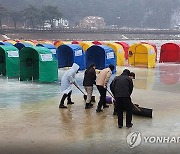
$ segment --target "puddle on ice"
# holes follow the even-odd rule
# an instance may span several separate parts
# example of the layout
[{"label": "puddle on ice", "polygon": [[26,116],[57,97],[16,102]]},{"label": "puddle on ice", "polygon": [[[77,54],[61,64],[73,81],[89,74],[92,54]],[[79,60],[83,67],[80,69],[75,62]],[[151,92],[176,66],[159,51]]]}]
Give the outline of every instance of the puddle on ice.
[{"label": "puddle on ice", "polygon": [[[72,98],[75,103],[74,105],[69,105],[68,109],[62,110],[58,108],[59,103],[61,96],[59,83],[62,76],[67,69],[59,69],[59,81],[51,84],[47,84],[31,82],[21,82],[16,79],[7,79],[4,77],[0,76],[0,133],[0,149],[3,149],[7,150],[7,145],[19,146],[20,148],[24,147],[24,149],[29,148],[34,153],[43,153],[46,149],[50,149],[49,153],[60,153],[63,148],[65,152],[68,148],[70,153],[72,153],[71,149],[77,147],[86,148],[84,151],[85,154],[87,149],[92,149],[91,153],[96,153],[100,148],[105,153],[116,153],[123,149],[131,153],[133,152],[128,149],[126,138],[129,132],[138,130],[144,136],[163,136],[164,134],[178,136],[180,131],[178,119],[180,118],[179,112],[180,104],[179,105],[180,99],[179,95],[180,89],[180,64],[157,64],[156,68],[152,69],[133,67],[117,67],[117,71],[116,75],[120,75],[125,68],[127,68],[136,73],[136,78],[133,82],[135,88],[132,97],[133,102],[138,104],[143,107],[153,108],[153,119],[148,119],[143,117],[133,116],[133,122],[134,124],[132,129],[126,129],[124,126],[120,131],[117,125],[117,117],[113,116],[113,105],[110,105],[110,108],[106,109],[101,113],[96,113],[96,109],[99,98],[99,94],[96,87],[94,87],[94,94],[96,97],[96,102],[91,110],[84,110],[85,104],[83,96],[79,90],[73,87],[73,91]],[[85,91],[82,85],[83,79],[83,71],[80,71],[76,76],[77,81],[83,91]],[[136,148],[136,153],[146,153],[148,145],[143,144]],[[163,148],[170,150],[174,149],[173,145],[162,145]],[[155,152],[160,147],[156,146],[149,152],[151,153]],[[9,153],[13,153],[14,151],[9,149]],[[111,79],[115,76],[115,73]]]},{"label": "puddle on ice", "polygon": [[[57,96],[60,96],[60,80],[66,69],[59,69],[59,81],[52,83],[46,84],[33,82],[27,81],[29,82],[21,82],[17,80],[19,79],[8,79],[4,77],[0,77],[0,102],[1,108],[22,103],[28,103],[37,102],[42,100],[46,100]],[[164,91],[178,93],[180,92],[180,64],[167,64],[163,63],[165,64],[157,64],[156,68],[152,69],[143,68],[127,67],[117,67],[117,71],[116,74],[112,75],[111,80],[116,76],[114,75],[119,75],[122,73],[123,69],[127,68],[136,73],[136,79],[134,80],[134,84],[135,88],[139,89],[150,90]],[[84,71],[80,71],[76,76],[76,79],[79,85],[84,92],[84,89],[82,85]],[[73,92],[74,94],[78,93],[79,95],[80,91],[74,87],[73,88]],[[98,93],[97,89],[98,88],[94,87],[94,93]]]}]

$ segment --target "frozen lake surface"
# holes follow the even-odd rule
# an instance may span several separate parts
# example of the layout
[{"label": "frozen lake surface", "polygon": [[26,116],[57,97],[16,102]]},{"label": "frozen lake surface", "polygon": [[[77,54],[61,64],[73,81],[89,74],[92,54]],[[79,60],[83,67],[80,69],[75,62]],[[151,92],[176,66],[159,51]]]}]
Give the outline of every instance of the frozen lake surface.
[{"label": "frozen lake surface", "polygon": [[[69,105],[67,109],[59,109],[58,107],[61,96],[59,83],[62,75],[67,69],[59,69],[59,82],[48,84],[44,84],[32,82],[21,82],[17,79],[8,79],[5,77],[0,76],[0,147],[1,153],[72,153],[123,153],[178,153],[179,149],[179,144],[167,143],[146,143],[142,140],[141,144],[133,149],[129,148],[126,138],[130,132],[140,132],[142,137],[155,136],[176,137],[180,137],[180,111],[180,64],[163,64],[157,64],[156,68],[152,69],[130,67],[117,67],[117,75],[121,74],[124,68],[127,68],[136,73],[136,78],[134,82],[135,87],[132,96],[133,103],[139,104],[140,106],[154,109],[153,110],[153,118],[151,119],[137,116],[133,116],[133,127],[128,129],[124,126],[121,130],[117,126],[117,117],[112,115],[113,111],[113,105],[110,105],[110,108],[106,109],[101,113],[97,113],[95,111],[99,97],[96,87],[94,87],[94,94],[96,97],[96,102],[91,110],[84,110],[85,104],[82,94],[74,86],[73,91],[72,98],[75,103],[74,105]],[[77,74],[76,78],[80,87],[84,90],[82,86],[83,75],[84,71]],[[159,46],[164,42],[159,42]]]}]

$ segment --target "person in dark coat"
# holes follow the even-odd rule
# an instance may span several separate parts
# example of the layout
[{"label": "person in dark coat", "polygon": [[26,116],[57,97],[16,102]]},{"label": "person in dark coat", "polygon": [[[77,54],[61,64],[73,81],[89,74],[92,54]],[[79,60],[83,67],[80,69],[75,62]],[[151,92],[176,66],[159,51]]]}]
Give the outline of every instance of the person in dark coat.
[{"label": "person in dark coat", "polygon": [[[113,115],[117,115],[116,101],[114,100],[113,99],[114,106],[114,110]],[[135,73],[134,72],[130,72],[129,76],[131,79],[135,79]],[[112,86],[113,82],[111,82],[110,87],[110,89],[113,95],[114,95],[113,87]]]},{"label": "person in dark coat", "polygon": [[92,63],[86,71],[85,70],[84,76],[83,85],[87,93],[87,98],[86,102],[85,109],[89,109],[94,105],[92,104],[91,103],[91,99],[93,91],[93,84],[96,84],[95,79],[96,81],[96,74],[95,69],[96,67],[94,63],[93,64]]},{"label": "person in dark coat", "polygon": [[[129,76],[132,75],[128,69],[125,69],[121,75],[116,77],[115,77],[110,86],[112,92],[115,97],[116,102],[115,106],[117,110],[118,120],[118,124],[119,128],[122,128],[123,126],[123,110],[127,111],[126,112],[126,127],[132,127],[132,106],[131,97],[130,97],[132,93],[134,85],[133,84],[132,78]],[[133,74],[135,78],[135,74],[133,72]]]}]

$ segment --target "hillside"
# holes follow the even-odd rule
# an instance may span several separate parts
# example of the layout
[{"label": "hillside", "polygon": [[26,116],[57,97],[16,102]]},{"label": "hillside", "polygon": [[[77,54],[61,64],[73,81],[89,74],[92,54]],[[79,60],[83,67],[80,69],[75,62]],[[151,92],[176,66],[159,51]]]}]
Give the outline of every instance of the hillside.
[{"label": "hillside", "polygon": [[55,0],[41,0],[40,3],[36,0],[0,0],[0,4],[9,9],[14,10],[21,10],[26,7],[30,4],[39,8],[44,5],[51,5],[58,6],[59,11],[63,13],[63,17],[69,20],[73,23],[77,23],[86,16],[99,16],[104,17],[108,25],[117,25],[121,27],[130,27],[134,28],[136,27],[143,28],[141,27],[156,28],[169,28],[174,26],[178,24],[180,19],[178,18],[180,13],[179,7],[180,5],[180,0],[175,0],[171,1],[167,0],[159,0],[155,1],[149,0],[112,0]]}]

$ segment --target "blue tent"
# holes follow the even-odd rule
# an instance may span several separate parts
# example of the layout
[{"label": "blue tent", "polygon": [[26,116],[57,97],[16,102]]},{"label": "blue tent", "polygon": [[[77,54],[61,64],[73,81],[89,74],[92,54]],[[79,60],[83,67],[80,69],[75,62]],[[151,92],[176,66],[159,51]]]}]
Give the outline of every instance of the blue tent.
[{"label": "blue tent", "polygon": [[0,45],[13,46],[13,44],[9,42],[0,42]]},{"label": "blue tent", "polygon": [[56,47],[52,44],[38,44],[35,46],[39,46],[47,48],[51,51],[53,55],[57,58],[56,55]]},{"label": "blue tent", "polygon": [[65,44],[67,45],[62,45],[58,47],[57,52],[58,65],[60,68],[64,67],[68,67],[72,66],[73,63],[75,63],[79,65],[80,66],[80,70],[84,70],[85,68],[85,57],[84,52],[81,46],[80,46],[76,44]]},{"label": "blue tent", "polygon": [[107,68],[110,64],[114,64],[112,65],[116,66],[116,58],[115,53],[113,49],[107,46],[103,45],[94,45],[87,49],[85,56],[86,58],[86,68],[90,66],[89,65],[92,63],[95,63],[96,64],[96,68],[98,69],[102,69]]},{"label": "blue tent", "polygon": [[32,45],[28,43],[24,42],[22,43],[16,43],[14,46],[19,49],[19,52],[22,48],[27,47],[32,47]]}]

